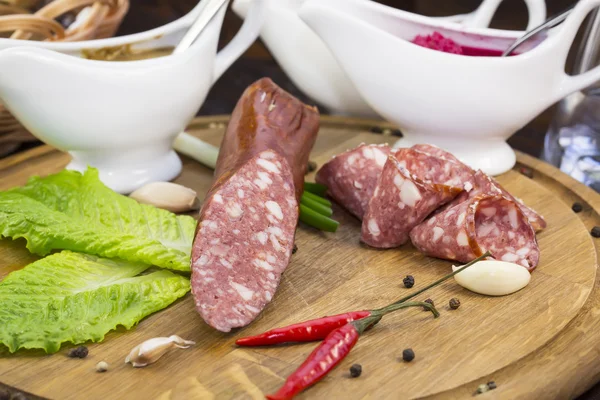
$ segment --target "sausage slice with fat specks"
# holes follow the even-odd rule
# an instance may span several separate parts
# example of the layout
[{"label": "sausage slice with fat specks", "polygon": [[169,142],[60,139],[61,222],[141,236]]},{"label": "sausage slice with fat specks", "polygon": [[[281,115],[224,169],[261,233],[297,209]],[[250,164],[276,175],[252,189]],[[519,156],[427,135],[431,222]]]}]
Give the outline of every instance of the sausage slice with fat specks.
[{"label": "sausage slice with fat specks", "polygon": [[241,97],[233,113],[222,142],[215,172],[215,180],[203,204],[192,250],[192,292],[198,312],[209,325],[222,332],[247,325],[253,321],[274,296],[282,274],[290,261],[299,214],[298,205],[303,189],[304,177],[310,152],[315,142],[319,124],[319,115],[316,108],[307,106],[281,89],[266,77],[251,85]]},{"label": "sausage slice with fat specks", "polygon": [[399,246],[408,241],[410,230],[420,223],[435,209],[451,200],[463,190],[460,186],[451,186],[445,183],[455,181],[454,176],[457,169],[447,168],[455,163],[411,149],[401,149],[394,154],[390,155],[379,178],[375,191],[369,202],[362,225],[361,234],[361,241],[373,247],[380,248],[391,248]]},{"label": "sausage slice with fat specks", "polygon": [[388,145],[373,145],[361,144],[355,148],[335,156],[321,167],[316,176],[316,182],[327,186],[328,190],[327,194],[353,215],[362,220],[368,204],[374,192],[377,183],[391,150]]},{"label": "sausage slice with fat specks", "polygon": [[412,229],[410,236],[413,245],[420,251],[429,256],[466,263],[489,251],[495,259],[519,264],[531,271],[538,265],[540,253],[534,231],[526,217],[517,203],[501,195],[480,195],[469,199],[430,218]]}]

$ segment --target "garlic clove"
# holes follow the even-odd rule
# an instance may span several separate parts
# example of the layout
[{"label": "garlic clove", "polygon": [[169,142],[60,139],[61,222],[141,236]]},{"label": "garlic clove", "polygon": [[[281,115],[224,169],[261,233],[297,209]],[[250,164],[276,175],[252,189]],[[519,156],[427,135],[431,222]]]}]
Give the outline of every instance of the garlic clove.
[{"label": "garlic clove", "polygon": [[[518,291],[527,286],[530,281],[531,276],[528,270],[522,266],[517,264],[502,261],[492,260],[484,260],[478,262],[466,270],[455,275],[454,278],[458,284],[469,290],[480,294],[492,296],[501,296],[510,294]],[[461,267],[452,266],[454,272]]]},{"label": "garlic clove", "polygon": [[200,202],[195,191],[184,186],[170,182],[153,182],[143,186],[130,194],[129,196],[141,203],[150,205],[173,212],[184,212],[200,209]]},{"label": "garlic clove", "polygon": [[125,363],[131,363],[135,367],[144,367],[155,362],[171,349],[174,348],[181,348],[185,349],[195,345],[195,342],[182,339],[182,338],[176,335],[173,335],[169,337],[158,337],[147,340],[135,347],[125,359]]}]

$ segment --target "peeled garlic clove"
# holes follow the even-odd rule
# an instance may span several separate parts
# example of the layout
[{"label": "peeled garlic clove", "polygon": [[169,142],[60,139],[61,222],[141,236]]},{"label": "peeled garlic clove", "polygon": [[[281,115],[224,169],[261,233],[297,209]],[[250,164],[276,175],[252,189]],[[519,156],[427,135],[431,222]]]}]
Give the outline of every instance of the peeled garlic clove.
[{"label": "peeled garlic clove", "polygon": [[[493,296],[502,296],[516,292],[528,285],[531,276],[528,270],[522,266],[517,264],[502,261],[490,260],[484,260],[478,262],[465,270],[455,275],[454,278],[458,284],[471,291],[481,294]],[[460,267],[453,266],[453,271],[457,271]]]},{"label": "peeled garlic clove", "polygon": [[182,339],[182,338],[176,335],[173,335],[169,337],[159,337],[150,339],[135,347],[125,359],[125,363],[130,363],[135,367],[144,367],[155,362],[168,351],[173,348],[188,348],[196,344],[195,342]]},{"label": "peeled garlic clove", "polygon": [[200,203],[194,190],[181,185],[169,182],[153,182],[143,186],[132,193],[128,196],[141,203],[151,205],[173,212],[183,212],[200,209]]}]

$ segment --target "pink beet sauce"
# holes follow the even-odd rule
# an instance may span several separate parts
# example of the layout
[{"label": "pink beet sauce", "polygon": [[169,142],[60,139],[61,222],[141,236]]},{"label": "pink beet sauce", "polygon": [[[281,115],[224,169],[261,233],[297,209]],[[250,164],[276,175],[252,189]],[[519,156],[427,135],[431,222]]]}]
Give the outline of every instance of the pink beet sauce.
[{"label": "pink beet sauce", "polygon": [[[477,56],[498,57],[502,55],[502,51],[498,50],[465,46],[460,45],[451,39],[445,37],[438,32],[434,32],[433,34],[424,36],[422,35],[418,35],[413,39],[412,43],[431,49],[448,53],[470,56]],[[512,55],[516,55],[514,52]]]}]

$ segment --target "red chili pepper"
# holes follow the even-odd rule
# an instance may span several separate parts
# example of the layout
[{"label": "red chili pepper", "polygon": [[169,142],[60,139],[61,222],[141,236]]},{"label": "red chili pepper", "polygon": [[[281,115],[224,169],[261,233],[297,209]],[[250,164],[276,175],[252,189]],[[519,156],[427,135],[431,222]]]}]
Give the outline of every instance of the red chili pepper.
[{"label": "red chili pepper", "polygon": [[[340,362],[344,359],[357,342],[360,334],[364,329],[364,319],[357,321],[348,323],[330,332],[324,340],[309,356],[306,360],[294,373],[289,376],[284,384],[275,394],[267,395],[266,398],[270,400],[284,400],[291,399],[300,392],[319,381]],[[382,317],[371,317],[367,319],[375,319],[371,324]],[[357,322],[361,323],[357,326],[355,326]]]},{"label": "red chili pepper", "polygon": [[371,311],[355,311],[311,320],[279,328],[276,328],[255,336],[246,337],[236,340],[236,344],[240,346],[264,346],[290,342],[307,342],[321,340],[323,339],[334,330],[345,325],[350,322],[364,318],[371,315]]},{"label": "red chili pepper", "polygon": [[393,304],[372,315],[346,324],[332,331],[323,341],[309,356],[303,364],[291,375],[287,379],[283,386],[274,394],[265,396],[270,400],[278,400],[291,399],[303,390],[318,382],[338,364],[343,360],[357,342],[360,335],[366,330],[379,322],[383,316],[396,310],[411,307],[425,307],[433,313],[436,318],[440,315],[431,304],[422,302],[405,302],[400,304]]},{"label": "red chili pepper", "polygon": [[388,308],[397,304],[401,304],[431,288],[436,286],[468,267],[480,260],[490,256],[489,251],[459,269],[431,284],[381,309],[350,312],[311,320],[271,330],[255,336],[240,338],[235,343],[240,346],[263,346],[279,344],[291,342],[306,342],[322,340],[332,331],[344,325],[349,322],[355,321],[373,315],[379,314]]}]

